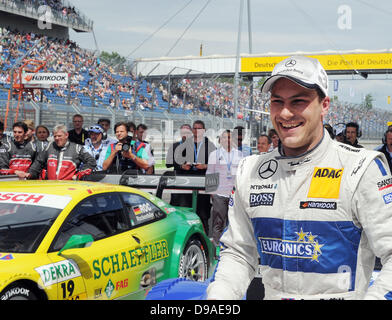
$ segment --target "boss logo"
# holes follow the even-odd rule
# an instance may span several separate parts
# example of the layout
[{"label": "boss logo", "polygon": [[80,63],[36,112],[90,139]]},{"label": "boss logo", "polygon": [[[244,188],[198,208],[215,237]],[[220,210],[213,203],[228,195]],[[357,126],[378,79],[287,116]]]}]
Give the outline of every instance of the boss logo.
[{"label": "boss logo", "polygon": [[251,192],[249,201],[250,203],[250,207],[265,206],[273,206],[274,199],[275,193],[252,193]]}]

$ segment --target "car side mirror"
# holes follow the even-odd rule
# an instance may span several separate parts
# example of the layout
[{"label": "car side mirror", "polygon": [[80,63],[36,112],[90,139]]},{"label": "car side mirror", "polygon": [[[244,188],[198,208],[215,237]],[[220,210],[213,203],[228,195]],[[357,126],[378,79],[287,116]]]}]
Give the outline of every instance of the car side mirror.
[{"label": "car side mirror", "polygon": [[61,250],[58,253],[58,255],[61,255],[63,251],[67,250],[68,249],[79,248],[83,248],[87,246],[93,242],[94,240],[92,236],[93,235],[72,235],[68,240]]}]

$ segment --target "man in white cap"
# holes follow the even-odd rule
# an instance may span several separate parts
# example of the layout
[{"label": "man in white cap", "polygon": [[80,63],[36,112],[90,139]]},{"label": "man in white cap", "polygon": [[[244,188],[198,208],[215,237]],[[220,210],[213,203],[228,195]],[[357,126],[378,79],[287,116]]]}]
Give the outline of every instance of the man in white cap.
[{"label": "man in white cap", "polygon": [[86,139],[84,146],[84,150],[88,152],[92,156],[95,158],[97,165],[95,170],[99,171],[103,170],[102,166],[105,159],[107,149],[111,142],[107,139],[104,140],[103,137],[105,133],[104,129],[101,125],[97,124],[90,127],[88,131],[90,137]]},{"label": "man in white cap", "polygon": [[[265,299],[392,299],[392,186],[386,182],[392,178],[384,155],[378,152],[356,148],[333,141],[323,126],[323,119],[329,108],[328,79],[325,71],[317,59],[294,55],[277,64],[262,88],[262,93],[271,92],[271,120],[282,142],[278,148],[269,153],[244,158],[239,165],[229,206],[229,224],[221,239],[220,261],[207,291],[207,299],[242,299],[250,282],[258,270],[265,288]],[[368,288],[376,257],[380,257],[383,267],[373,285]]]}]

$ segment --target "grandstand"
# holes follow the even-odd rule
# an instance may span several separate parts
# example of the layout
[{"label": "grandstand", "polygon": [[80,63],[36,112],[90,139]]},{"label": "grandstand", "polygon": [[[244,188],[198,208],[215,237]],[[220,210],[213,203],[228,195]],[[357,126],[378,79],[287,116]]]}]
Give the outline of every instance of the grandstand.
[{"label": "grandstand", "polygon": [[69,39],[68,29],[71,28],[78,32],[91,32],[93,29],[93,22],[89,19],[69,2],[64,0],[50,0],[46,1],[32,0],[0,0],[0,27],[4,27],[8,29],[16,29],[21,32],[28,33],[32,32],[38,34],[42,34],[51,37],[62,39]]},{"label": "grandstand", "polygon": [[[233,57],[226,57],[223,62],[218,62],[219,57],[208,57],[198,60],[203,61],[205,67],[216,68],[212,70],[203,69],[200,63],[192,66],[181,64],[165,66],[166,71],[162,73],[163,58],[159,68],[152,67],[144,70],[140,64],[115,66],[111,65],[99,57],[98,53],[84,49],[69,39],[69,28],[82,32],[92,32],[94,23],[69,2],[62,0],[46,0],[45,4],[50,5],[52,16],[52,29],[43,29],[38,27],[38,23],[42,16],[39,0],[0,0],[0,105],[1,115],[5,114],[8,101],[8,92],[15,78],[11,75],[20,66],[21,58],[26,55],[30,59],[45,61],[45,72],[65,72],[70,75],[68,85],[60,85],[55,87],[36,89],[23,95],[23,102],[17,119],[33,119],[37,123],[44,123],[50,129],[58,122],[70,124],[73,113],[80,113],[84,115],[86,126],[93,124],[101,117],[108,117],[114,122],[123,120],[146,123],[148,127],[162,132],[154,137],[160,148],[173,140],[175,132],[183,122],[190,123],[198,118],[204,120],[209,128],[215,131],[224,128],[232,128],[236,125],[250,126],[250,144],[254,146],[257,135],[268,130],[271,125],[268,119],[269,108],[266,97],[262,97],[257,83],[244,76],[238,87],[238,118],[234,120],[234,88],[232,77]],[[347,103],[334,100],[330,113],[325,120],[332,125],[342,122],[357,121],[361,126],[364,139],[381,140],[386,122],[392,120],[392,114],[376,108],[369,110]],[[17,101],[12,97],[9,116],[7,120],[10,127],[15,120]],[[248,113],[250,109],[258,112]],[[157,61],[146,61],[153,64]]]}]

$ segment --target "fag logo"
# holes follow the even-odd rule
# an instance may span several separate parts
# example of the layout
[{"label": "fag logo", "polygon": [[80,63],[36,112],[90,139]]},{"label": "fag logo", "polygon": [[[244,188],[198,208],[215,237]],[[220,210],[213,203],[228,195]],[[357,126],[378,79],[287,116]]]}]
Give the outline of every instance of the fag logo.
[{"label": "fag logo", "polygon": [[109,280],[104,290],[105,294],[109,300],[112,294],[115,289],[113,282],[109,279]]}]

